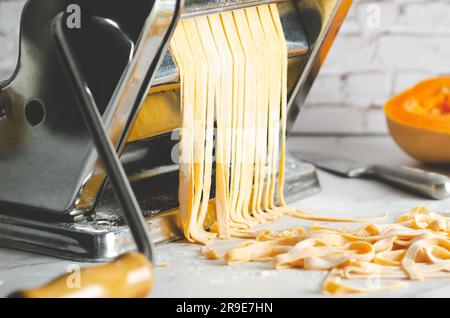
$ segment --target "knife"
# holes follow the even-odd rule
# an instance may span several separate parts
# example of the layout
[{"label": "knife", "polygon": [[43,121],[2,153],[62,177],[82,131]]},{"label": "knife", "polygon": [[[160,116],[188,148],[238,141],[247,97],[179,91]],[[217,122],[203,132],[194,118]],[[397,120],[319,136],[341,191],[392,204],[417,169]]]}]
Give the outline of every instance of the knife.
[{"label": "knife", "polygon": [[313,164],[323,170],[328,171],[347,178],[355,178],[372,177],[403,189],[429,198],[438,200],[446,198],[450,196],[450,178],[444,175],[432,172],[428,172],[420,169],[403,166],[391,166],[374,164],[374,165],[363,164],[352,160],[323,154],[301,151],[291,153],[297,158]]}]

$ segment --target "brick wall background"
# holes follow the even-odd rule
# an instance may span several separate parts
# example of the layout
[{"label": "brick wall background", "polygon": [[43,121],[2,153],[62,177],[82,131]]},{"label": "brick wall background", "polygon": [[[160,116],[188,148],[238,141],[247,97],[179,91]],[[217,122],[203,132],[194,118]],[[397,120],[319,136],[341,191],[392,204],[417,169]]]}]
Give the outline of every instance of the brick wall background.
[{"label": "brick wall background", "polygon": [[[354,4],[346,21],[313,88],[303,112],[296,125],[295,130],[302,133],[375,134],[386,133],[386,128],[382,105],[389,97],[413,85],[418,81],[434,75],[450,74],[450,0],[354,0]],[[380,25],[373,27],[373,15],[378,9],[380,13]]]},{"label": "brick wall background", "polygon": [[[295,129],[297,133],[320,134],[381,134],[386,133],[385,121],[381,107],[386,99],[419,81],[430,76],[450,73],[450,0],[354,0],[354,5],[319,76]],[[6,78],[12,71],[16,62],[19,16],[24,0],[0,0],[0,79]]]}]

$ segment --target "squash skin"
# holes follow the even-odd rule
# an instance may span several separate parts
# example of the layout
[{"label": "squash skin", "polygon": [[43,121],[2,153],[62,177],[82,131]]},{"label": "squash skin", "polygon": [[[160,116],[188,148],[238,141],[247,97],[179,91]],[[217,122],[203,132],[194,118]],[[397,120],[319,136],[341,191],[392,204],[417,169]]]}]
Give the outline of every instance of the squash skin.
[{"label": "squash skin", "polygon": [[412,157],[424,163],[441,164],[450,164],[450,134],[419,128],[402,124],[388,117],[387,120],[389,130],[392,137],[402,150]]},{"label": "squash skin", "polygon": [[424,163],[443,164],[450,164],[450,122],[438,120],[425,116],[408,112],[404,107],[404,103],[412,97],[423,98],[427,90],[437,89],[441,87],[450,87],[450,78],[446,77],[441,77],[424,81],[410,89],[399,95],[394,97],[386,103],[384,109],[387,119],[387,124],[391,135],[400,148],[412,157]]}]

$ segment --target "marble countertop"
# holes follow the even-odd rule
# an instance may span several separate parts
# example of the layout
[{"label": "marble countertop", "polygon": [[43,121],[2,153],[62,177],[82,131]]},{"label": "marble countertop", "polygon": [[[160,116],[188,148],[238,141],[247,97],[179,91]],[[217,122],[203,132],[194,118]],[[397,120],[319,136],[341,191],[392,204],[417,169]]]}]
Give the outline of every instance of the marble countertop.
[{"label": "marble countertop", "polygon": [[[199,254],[200,247],[181,241],[160,246],[156,250],[159,263],[167,263],[169,267],[157,267],[156,272],[156,281],[152,297],[323,297],[321,285],[327,273],[319,271],[306,271],[297,269],[273,270],[269,263],[256,263],[232,266],[225,266],[222,261],[211,261],[203,259]],[[321,215],[353,217],[373,217],[389,213],[392,222],[400,214],[420,204],[424,204],[438,211],[450,211],[450,199],[439,201],[428,200],[398,190],[376,181],[345,179],[320,171],[319,175],[322,191],[318,194],[295,203],[295,206]],[[388,137],[300,137],[290,139],[289,148],[314,150],[326,154],[335,153],[342,157],[347,156],[366,162],[415,166],[420,166],[400,151]],[[0,296],[5,296],[16,289],[37,286],[67,271],[70,266],[77,265],[72,262],[35,254],[0,248]],[[422,282],[409,282],[409,287],[381,294],[362,295],[357,297],[450,297],[450,280],[429,280]],[[297,225],[309,226],[310,222],[289,218],[285,218],[269,226],[279,228],[291,228]],[[376,283],[372,281],[362,281],[360,286]],[[84,267],[89,264],[79,264]]]}]

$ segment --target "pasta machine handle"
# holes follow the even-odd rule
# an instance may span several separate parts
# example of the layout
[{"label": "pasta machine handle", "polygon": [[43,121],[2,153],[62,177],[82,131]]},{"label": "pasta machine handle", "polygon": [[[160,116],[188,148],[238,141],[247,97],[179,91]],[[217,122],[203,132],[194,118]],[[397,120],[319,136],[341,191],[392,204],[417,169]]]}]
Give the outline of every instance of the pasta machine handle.
[{"label": "pasta machine handle", "polygon": [[112,262],[107,264],[88,268],[66,274],[43,286],[38,288],[20,291],[8,296],[11,298],[129,298],[146,297],[150,292],[153,286],[153,273],[152,266],[147,257],[140,253],[126,253]]},{"label": "pasta machine handle", "polygon": [[55,42],[61,63],[64,67],[67,76],[77,99],[77,101],[89,130],[92,139],[109,178],[113,189],[120,205],[125,220],[130,229],[139,252],[147,256],[152,262],[153,254],[153,247],[151,241],[143,215],[133,190],[126,175],[117,153],[111,141],[108,136],[94,98],[75,55],[72,51],[71,47],[65,33],[63,18],[63,13],[59,13],[55,18],[52,24]]}]

